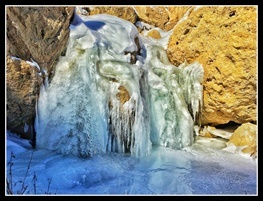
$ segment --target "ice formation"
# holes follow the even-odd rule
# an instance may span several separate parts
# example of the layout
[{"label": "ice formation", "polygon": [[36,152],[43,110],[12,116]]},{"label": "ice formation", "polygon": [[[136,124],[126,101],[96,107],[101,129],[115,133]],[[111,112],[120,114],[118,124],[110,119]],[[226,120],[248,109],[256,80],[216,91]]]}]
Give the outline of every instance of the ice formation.
[{"label": "ice formation", "polygon": [[194,136],[194,126],[198,124],[198,120],[202,103],[202,89],[203,69],[201,65],[196,62],[189,65],[183,64],[178,67],[172,65],[169,61],[163,47],[147,43],[139,34],[136,28],[132,23],[114,16],[103,14],[86,17],[75,14],[74,20],[70,26],[70,35],[65,56],[61,56],[56,66],[54,76],[47,87],[42,86],[37,105],[37,117],[35,121],[37,147],[53,150],[59,153],[84,157],[107,152],[130,153],[135,156],[144,156],[150,153],[153,144],[179,149],[192,145]]}]

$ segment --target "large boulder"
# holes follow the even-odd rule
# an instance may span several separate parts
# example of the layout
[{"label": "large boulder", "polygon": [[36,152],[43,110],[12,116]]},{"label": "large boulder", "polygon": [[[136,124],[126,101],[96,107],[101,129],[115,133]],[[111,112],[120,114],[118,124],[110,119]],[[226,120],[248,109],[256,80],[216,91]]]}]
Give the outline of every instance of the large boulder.
[{"label": "large boulder", "polygon": [[6,62],[6,88],[7,86],[6,94],[7,102],[6,106],[7,116],[7,129],[8,129],[18,134],[21,134],[23,138],[31,139],[34,131],[33,129],[34,121],[36,110],[36,103],[38,96],[39,88],[43,80],[39,75],[38,69],[34,66],[32,66],[25,61],[11,58],[7,55]]},{"label": "large boulder", "polygon": [[241,125],[234,131],[234,132],[227,144],[229,150],[229,147],[234,148],[235,152],[240,152],[244,154],[247,154],[255,158],[257,157],[257,125],[250,123],[245,123]]},{"label": "large boulder", "polygon": [[173,64],[177,66],[186,60],[189,63],[197,61],[203,65],[205,71],[204,76],[204,106],[202,112],[202,125],[213,125],[226,124],[232,121],[239,124],[250,122],[256,122],[257,116],[257,35],[257,10],[255,6],[220,6],[215,7],[205,6],[193,10],[187,18],[176,26],[170,39],[168,44],[167,53],[170,60]]},{"label": "large boulder", "polygon": [[40,87],[45,78],[52,78],[53,69],[59,57],[65,50],[69,34],[69,24],[74,12],[74,7],[26,7],[8,6],[6,9],[6,17],[7,23],[6,27],[7,31],[6,36],[7,43],[6,74],[6,90],[7,98],[6,103],[7,111],[7,129],[11,131],[15,132],[25,138],[32,138],[34,120],[36,115],[36,109],[35,109]]}]

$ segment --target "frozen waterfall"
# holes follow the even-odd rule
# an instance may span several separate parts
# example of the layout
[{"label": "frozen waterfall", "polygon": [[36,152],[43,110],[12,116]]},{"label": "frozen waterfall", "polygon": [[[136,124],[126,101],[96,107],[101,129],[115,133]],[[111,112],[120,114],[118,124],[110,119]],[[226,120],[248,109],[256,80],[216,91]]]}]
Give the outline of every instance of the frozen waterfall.
[{"label": "frozen waterfall", "polygon": [[192,145],[194,138],[195,126],[198,126],[199,114],[202,107],[202,90],[203,68],[200,64],[196,62],[189,65],[183,64],[178,67],[172,65],[167,58],[165,50],[160,46],[149,44],[139,34],[136,27],[132,23],[110,15],[102,14],[87,17],[76,15],[70,27],[70,35],[65,56],[61,56],[55,68],[54,76],[47,87],[42,85],[36,109],[38,114],[35,122],[37,147],[53,150],[59,153],[84,157],[107,152],[130,153],[136,157],[147,155],[151,150],[153,144],[179,149]]}]

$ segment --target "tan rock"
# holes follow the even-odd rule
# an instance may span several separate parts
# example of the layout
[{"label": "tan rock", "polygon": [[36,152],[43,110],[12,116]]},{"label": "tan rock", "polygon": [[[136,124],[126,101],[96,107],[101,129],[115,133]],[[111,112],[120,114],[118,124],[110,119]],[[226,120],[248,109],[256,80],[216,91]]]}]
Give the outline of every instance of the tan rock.
[{"label": "tan rock", "polygon": [[203,137],[213,138],[216,137],[216,136],[212,134],[212,131],[216,129],[215,127],[205,126],[200,130],[199,135]]},{"label": "tan rock", "polygon": [[136,12],[138,14],[138,18],[139,20],[147,23],[156,27],[163,29],[165,28],[164,25],[166,23],[169,21],[169,16],[164,6],[135,6]]},{"label": "tan rock", "polygon": [[167,31],[171,30],[183,16],[191,7],[192,6],[134,6],[135,9],[139,20],[149,24]]},{"label": "tan rock", "polygon": [[237,126],[228,127],[222,128],[218,128],[211,126],[204,126],[204,127],[200,129],[199,135],[201,136],[208,137],[219,138],[229,140]]},{"label": "tan rock", "polygon": [[230,144],[234,144],[237,148],[240,148],[243,153],[248,154],[254,157],[258,156],[257,155],[257,125],[250,123],[244,123],[236,129],[230,139],[227,143],[228,147]]},{"label": "tan rock", "polygon": [[204,106],[202,112],[202,125],[208,124],[212,125],[225,124],[231,121],[241,124],[248,122],[256,122],[257,102],[257,59],[257,8],[253,6],[205,6],[192,11],[188,18],[177,25],[169,41],[167,52],[169,58],[172,63],[177,66],[186,60],[189,63],[197,61],[203,65],[205,71],[204,76]]},{"label": "tan rock", "polygon": [[43,79],[38,75],[38,68],[31,66],[23,60],[14,60],[7,56],[6,61],[6,99],[7,125],[7,129],[22,135],[25,138],[31,139],[32,135],[35,115],[36,111],[35,105],[38,97],[38,91]]},{"label": "tan rock", "polygon": [[117,89],[119,89],[119,93],[116,94],[117,98],[118,98],[122,105],[128,101],[129,101],[130,97],[130,96],[128,91],[125,87],[121,86]]},{"label": "tan rock", "polygon": [[165,28],[164,30],[168,31],[174,28],[174,27],[183,17],[188,11],[189,13],[190,14],[195,7],[193,6],[168,6],[166,7],[169,17],[169,21],[165,24]]},{"label": "tan rock", "polygon": [[105,14],[108,14],[113,15],[131,22],[131,23],[135,23],[137,19],[137,17],[136,13],[132,7],[130,6],[93,6],[91,7],[83,7],[83,9],[87,11],[87,14],[85,15]]},{"label": "tan rock", "polygon": [[148,32],[148,36],[153,38],[156,39],[160,39],[161,37],[160,33],[156,30],[154,29]]}]

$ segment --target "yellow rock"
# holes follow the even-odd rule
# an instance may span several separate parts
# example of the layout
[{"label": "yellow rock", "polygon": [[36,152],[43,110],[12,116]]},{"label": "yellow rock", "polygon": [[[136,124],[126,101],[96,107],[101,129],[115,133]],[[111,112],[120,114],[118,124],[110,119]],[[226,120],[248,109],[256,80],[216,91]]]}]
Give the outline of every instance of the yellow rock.
[{"label": "yellow rock", "polygon": [[91,11],[90,12],[89,15],[102,14],[108,14],[113,15],[131,22],[131,23],[135,23],[137,18],[137,16],[135,10],[130,6],[96,6],[92,6],[92,8],[87,10]]},{"label": "yellow rock", "polygon": [[130,97],[130,96],[128,91],[125,87],[121,86],[117,89],[119,89],[119,91],[116,95],[119,100],[120,101],[122,105],[126,102],[129,101]]},{"label": "yellow rock", "polygon": [[244,123],[236,129],[230,139],[227,143],[228,147],[231,144],[233,144],[237,147],[242,149],[241,150],[243,153],[250,154],[250,155],[255,157],[257,154],[257,125],[250,123]]},{"label": "yellow rock", "polygon": [[34,119],[36,110],[35,107],[37,101],[38,95],[38,90],[44,79],[38,75],[38,71],[36,67],[30,66],[26,61],[22,60],[15,60],[10,58],[12,57],[8,56],[6,58],[6,84],[7,86],[6,91],[7,111],[6,109],[7,121],[7,129],[18,134],[23,138],[31,139],[32,137],[31,130],[24,131],[24,124],[28,124],[30,129],[34,122],[32,120]]},{"label": "yellow rock", "polygon": [[167,52],[169,59],[174,65],[178,66],[186,60],[189,63],[197,61],[203,65],[204,69],[203,94],[204,100],[202,114],[202,125],[214,125],[225,124],[231,121],[241,124],[247,122],[256,122],[257,106],[257,6],[203,6],[191,12],[187,19],[177,24],[170,38],[168,45]]},{"label": "yellow rock", "polygon": [[216,137],[216,136],[211,133],[211,130],[215,130],[216,128],[215,127],[205,126],[203,126],[205,127],[201,129],[199,133],[201,135],[199,136],[211,138]]},{"label": "yellow rock", "polygon": [[134,10],[135,9],[138,16],[138,20],[142,21],[149,24],[162,29],[163,30],[168,31],[172,29],[178,22],[188,10],[192,8],[192,6],[134,6]]},{"label": "yellow rock", "polygon": [[148,36],[149,36],[155,39],[160,39],[161,37],[160,33],[156,30],[152,29],[154,30],[152,30],[148,32]]}]

